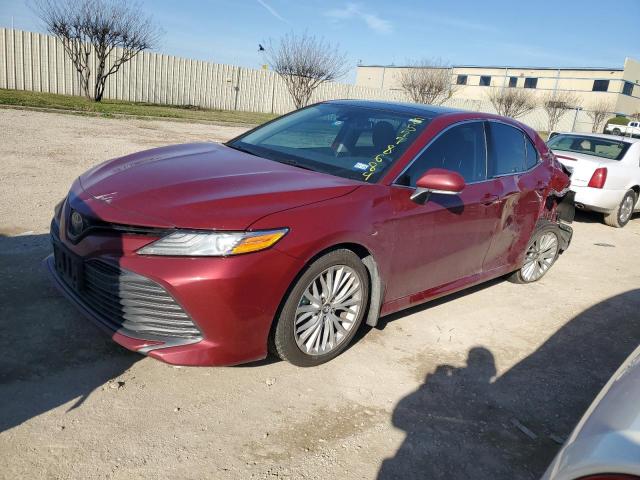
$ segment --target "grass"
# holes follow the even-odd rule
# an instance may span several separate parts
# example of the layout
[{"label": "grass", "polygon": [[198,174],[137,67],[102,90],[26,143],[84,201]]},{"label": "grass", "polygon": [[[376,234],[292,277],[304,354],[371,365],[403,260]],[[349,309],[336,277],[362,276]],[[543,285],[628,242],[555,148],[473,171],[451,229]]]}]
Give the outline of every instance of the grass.
[{"label": "grass", "polygon": [[193,106],[173,106],[115,100],[104,100],[100,102],[94,102],[83,97],[17,90],[0,89],[0,105],[57,110],[63,112],[105,116],[128,116],[142,118],[150,118],[177,119],[189,121],[250,125],[260,124],[278,116],[274,114],[207,109]]}]

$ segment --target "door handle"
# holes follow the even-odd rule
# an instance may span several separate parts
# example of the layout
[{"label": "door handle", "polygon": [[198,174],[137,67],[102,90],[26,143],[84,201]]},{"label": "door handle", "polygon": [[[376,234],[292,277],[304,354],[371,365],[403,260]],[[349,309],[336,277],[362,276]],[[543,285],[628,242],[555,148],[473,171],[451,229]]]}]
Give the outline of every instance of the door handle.
[{"label": "door handle", "polygon": [[500,200],[500,197],[496,195],[490,194],[486,194],[486,195],[482,197],[481,203],[485,206],[490,206],[496,203]]}]

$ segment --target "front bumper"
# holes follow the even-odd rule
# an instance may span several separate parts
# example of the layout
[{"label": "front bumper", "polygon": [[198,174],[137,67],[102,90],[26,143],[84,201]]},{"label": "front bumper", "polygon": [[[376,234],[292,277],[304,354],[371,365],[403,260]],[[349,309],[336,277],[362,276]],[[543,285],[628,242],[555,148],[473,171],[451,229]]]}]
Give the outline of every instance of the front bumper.
[{"label": "front bumper", "polygon": [[45,261],[55,285],[91,320],[111,335],[112,339],[126,348],[158,359],[171,364],[184,365],[231,365],[262,359],[267,355],[267,341],[272,322],[282,299],[295,276],[302,267],[299,261],[273,248],[257,253],[224,258],[204,257],[200,258],[145,256],[134,253],[142,246],[154,240],[146,236],[106,233],[88,235],[75,245],[65,240],[63,231],[58,238],[53,228],[51,237],[86,262],[103,262],[117,268],[125,274],[145,279],[161,287],[192,321],[199,334],[184,338],[162,336],[163,330],[148,333],[133,325],[124,325],[85,295],[79,293],[63,279],[55,266],[52,254]]},{"label": "front bumper", "polygon": [[557,230],[560,241],[560,253],[566,251],[569,247],[572,239],[573,233],[573,229],[569,226],[563,223],[556,223],[558,230]]}]

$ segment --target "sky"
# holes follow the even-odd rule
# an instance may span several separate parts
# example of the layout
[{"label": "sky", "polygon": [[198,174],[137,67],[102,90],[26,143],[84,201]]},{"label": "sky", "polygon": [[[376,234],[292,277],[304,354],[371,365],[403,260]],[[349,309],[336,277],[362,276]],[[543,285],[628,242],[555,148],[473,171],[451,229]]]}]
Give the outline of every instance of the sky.
[{"label": "sky", "polygon": [[[526,2],[519,0],[372,0],[350,1],[331,0],[315,1],[290,0],[142,0],[139,7],[152,16],[163,32],[157,51],[178,56],[258,68],[265,62],[264,54],[258,51],[258,43],[266,46],[288,33],[306,33],[323,38],[346,53],[351,69],[344,81],[354,81],[356,64],[401,65],[428,58],[455,65],[543,66],[560,67],[622,67],[626,56],[640,59],[640,44],[637,40],[637,26],[640,21],[640,0],[617,0],[613,2],[598,0],[565,0]],[[43,27],[29,6],[29,0],[0,0],[0,26],[43,32]]]}]

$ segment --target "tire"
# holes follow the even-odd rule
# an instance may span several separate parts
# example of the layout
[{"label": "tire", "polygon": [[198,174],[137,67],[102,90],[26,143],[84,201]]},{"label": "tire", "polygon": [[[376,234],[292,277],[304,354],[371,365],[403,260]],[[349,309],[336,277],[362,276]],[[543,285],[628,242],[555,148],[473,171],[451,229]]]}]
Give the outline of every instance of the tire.
[{"label": "tire", "polygon": [[621,130],[619,128],[615,128],[612,130],[612,134],[615,135],[619,135],[621,134]]},{"label": "tire", "polygon": [[[270,350],[282,359],[301,367],[317,366],[334,358],[347,348],[360,326],[368,308],[370,287],[369,275],[366,267],[355,253],[345,248],[327,253],[310,264],[291,289],[276,319],[270,338]],[[356,293],[349,294],[354,288]]]},{"label": "tire", "polygon": [[[548,224],[537,229],[532,236],[527,246],[524,263],[520,269],[512,273],[508,278],[510,282],[518,284],[532,283],[541,279],[555,263],[560,253],[560,240],[556,226]],[[543,271],[536,271],[540,269]]]},{"label": "tire", "polygon": [[621,228],[627,224],[633,215],[633,211],[637,201],[636,193],[632,190],[628,190],[625,194],[621,202],[615,210],[604,215],[604,223],[612,227]]}]

